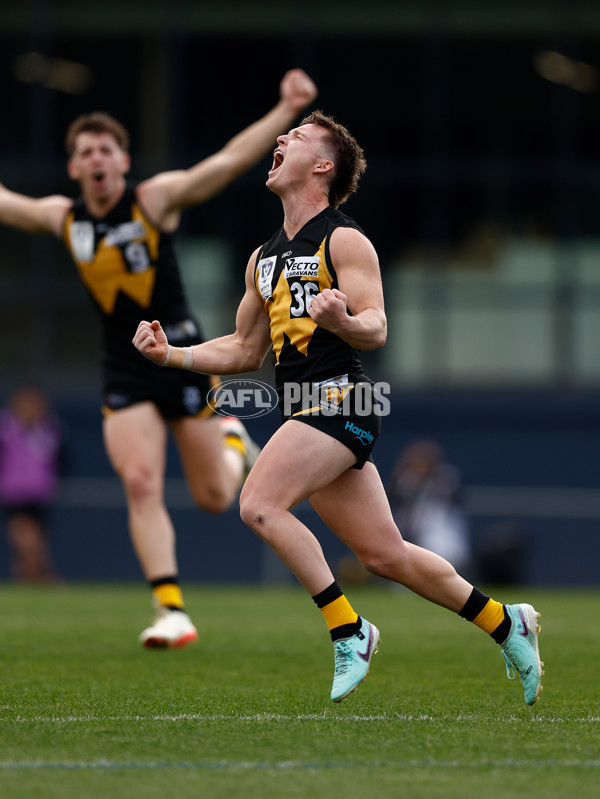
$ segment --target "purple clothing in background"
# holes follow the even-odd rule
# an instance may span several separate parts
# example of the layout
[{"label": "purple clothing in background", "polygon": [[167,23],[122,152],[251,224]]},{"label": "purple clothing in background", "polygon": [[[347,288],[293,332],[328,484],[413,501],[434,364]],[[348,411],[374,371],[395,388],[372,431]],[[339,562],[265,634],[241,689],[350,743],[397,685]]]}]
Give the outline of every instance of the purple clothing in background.
[{"label": "purple clothing in background", "polygon": [[8,410],[2,409],[0,413],[0,501],[5,505],[49,503],[53,499],[57,489],[62,433],[60,423],[57,418],[50,416],[28,427]]}]

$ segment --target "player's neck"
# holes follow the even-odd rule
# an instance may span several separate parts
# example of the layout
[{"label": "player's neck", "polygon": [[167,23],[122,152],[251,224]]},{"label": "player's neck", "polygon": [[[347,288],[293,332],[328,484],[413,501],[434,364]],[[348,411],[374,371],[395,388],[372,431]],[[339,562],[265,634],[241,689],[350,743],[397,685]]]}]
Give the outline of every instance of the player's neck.
[{"label": "player's neck", "polygon": [[83,191],[83,196],[86,207],[89,213],[94,217],[101,218],[107,215],[120,201],[125,191],[126,185],[124,179],[110,196],[99,197],[95,196],[90,192]]},{"label": "player's neck", "polygon": [[322,196],[318,198],[288,198],[283,200],[284,214],[284,222],[283,226],[287,236],[290,240],[300,231],[305,224],[329,206],[329,202]]}]

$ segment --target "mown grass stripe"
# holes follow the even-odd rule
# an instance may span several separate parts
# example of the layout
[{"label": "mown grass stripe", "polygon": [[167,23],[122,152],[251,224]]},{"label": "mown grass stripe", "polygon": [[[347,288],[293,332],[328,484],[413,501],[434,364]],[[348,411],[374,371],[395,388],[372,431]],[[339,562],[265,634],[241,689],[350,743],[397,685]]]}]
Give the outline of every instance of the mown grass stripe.
[{"label": "mown grass stripe", "polygon": [[92,723],[115,722],[171,722],[188,721],[211,722],[242,722],[321,721],[345,724],[353,723],[394,722],[470,723],[474,722],[493,723],[537,723],[544,724],[589,723],[596,724],[600,722],[600,717],[596,716],[572,718],[538,715],[529,718],[514,715],[506,716],[491,716],[472,714],[460,714],[456,716],[435,716],[428,714],[403,714],[335,715],[331,713],[309,714],[265,714],[244,715],[230,714],[190,714],[120,715],[100,716],[96,715],[80,716],[34,716],[30,717],[18,716],[0,716],[0,723],[44,724]]},{"label": "mown grass stripe", "polygon": [[67,761],[10,761],[0,762],[0,770],[8,771],[17,770],[215,770],[306,770],[378,768],[391,769],[438,768],[442,769],[475,768],[545,769],[547,768],[586,769],[600,768],[600,760],[579,761],[575,760],[540,760],[484,759],[472,761],[424,759],[424,760],[350,762],[342,761],[276,761],[272,762],[248,761],[207,761],[193,762],[141,761],[116,761],[100,760],[87,762]]}]

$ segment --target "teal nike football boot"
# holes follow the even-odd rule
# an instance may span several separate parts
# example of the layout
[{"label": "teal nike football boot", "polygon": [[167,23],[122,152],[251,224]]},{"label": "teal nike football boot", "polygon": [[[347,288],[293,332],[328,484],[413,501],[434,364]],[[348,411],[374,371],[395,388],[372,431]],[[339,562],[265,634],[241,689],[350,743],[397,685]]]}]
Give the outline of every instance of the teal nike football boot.
[{"label": "teal nike football boot", "polygon": [[339,702],[346,698],[349,694],[356,691],[358,686],[365,678],[369,672],[370,659],[377,652],[380,639],[379,629],[363,618],[359,632],[348,638],[338,640],[334,642],[334,655],[335,663],[333,684],[331,692],[331,699],[335,702]]},{"label": "teal nike football boot", "polygon": [[503,655],[506,662],[507,675],[510,680],[515,680],[515,669],[519,675],[524,691],[525,702],[529,705],[535,704],[542,689],[541,678],[544,672],[542,668],[544,664],[540,659],[538,641],[538,634],[541,629],[538,623],[541,614],[528,604],[505,605],[511,621],[511,630],[507,639],[502,645]]}]

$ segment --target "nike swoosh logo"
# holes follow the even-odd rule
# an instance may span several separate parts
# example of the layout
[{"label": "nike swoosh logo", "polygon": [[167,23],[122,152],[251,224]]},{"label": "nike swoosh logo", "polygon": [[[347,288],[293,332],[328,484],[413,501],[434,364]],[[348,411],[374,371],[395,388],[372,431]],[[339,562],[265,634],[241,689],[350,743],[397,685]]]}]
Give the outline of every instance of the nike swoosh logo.
[{"label": "nike swoosh logo", "polygon": [[370,654],[373,637],[373,630],[371,626],[369,628],[369,637],[366,651],[363,653],[357,651],[357,655],[364,661],[368,663],[370,659]]},{"label": "nike swoosh logo", "polygon": [[519,634],[525,637],[527,637],[529,633],[529,629],[528,627],[521,609],[519,609],[519,614],[523,625],[524,631],[525,632],[519,632]]}]

